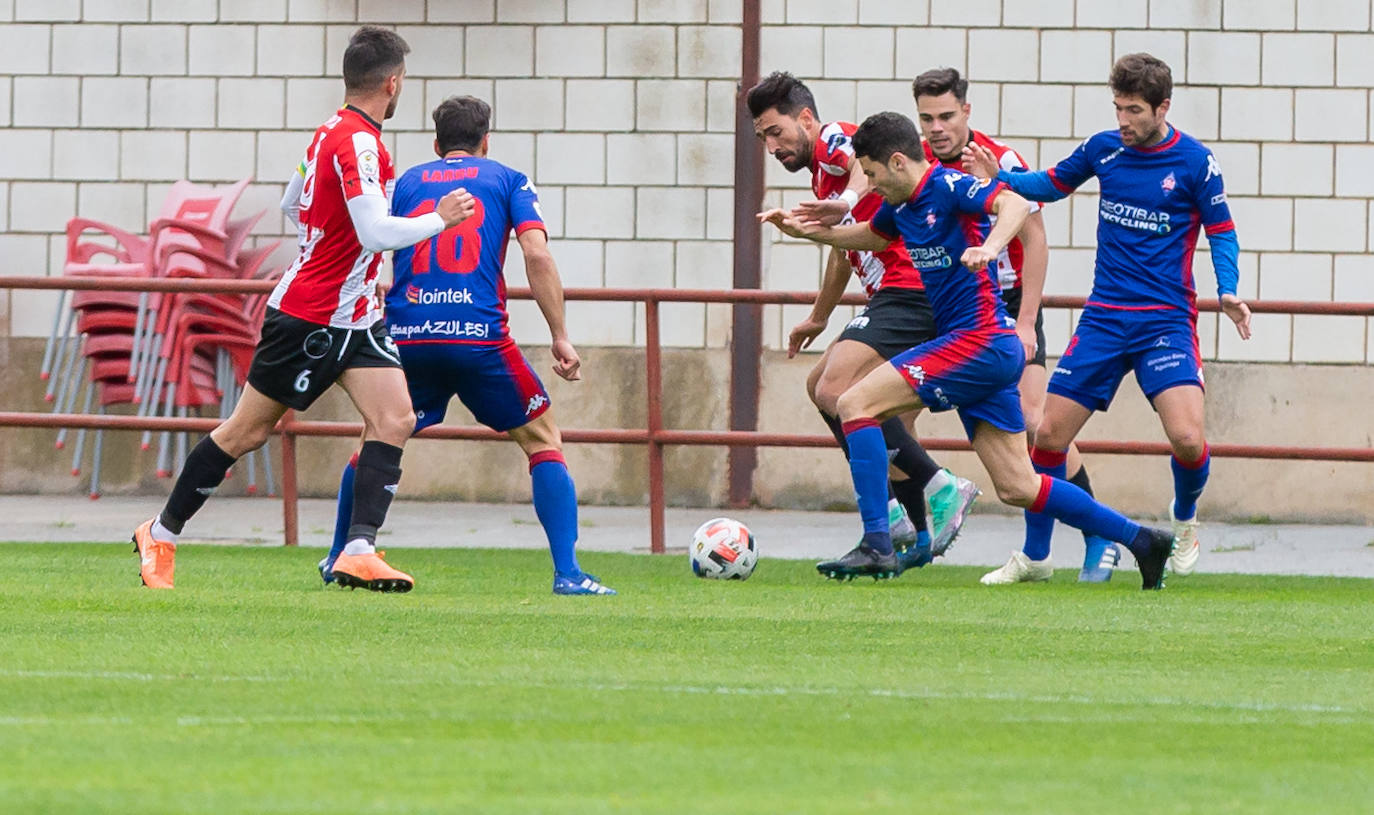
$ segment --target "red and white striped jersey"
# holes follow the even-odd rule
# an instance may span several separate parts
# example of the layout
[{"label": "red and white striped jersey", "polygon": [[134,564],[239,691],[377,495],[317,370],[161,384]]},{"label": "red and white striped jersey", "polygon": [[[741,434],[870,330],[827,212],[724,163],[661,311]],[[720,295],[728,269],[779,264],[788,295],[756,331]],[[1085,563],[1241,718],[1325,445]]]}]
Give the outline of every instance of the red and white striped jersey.
[{"label": "red and white striped jersey", "polygon": [[299,203],[300,253],[283,275],[269,299],[269,305],[304,321],[341,328],[368,328],[381,317],[374,304],[375,282],[383,254],[366,251],[360,243],[346,203],[359,195],[384,195],[395,174],[391,158],[380,138],[381,125],[353,106],[347,106],[318,128],[299,169],[305,179]]},{"label": "red and white striped jersey", "polygon": [[[858,127],[852,123],[836,121],[824,125],[814,145],[811,166],[813,192],[818,200],[837,199],[848,186],[851,171],[862,172],[857,168],[851,137]],[[849,250],[845,254],[852,269],[863,285],[866,293],[870,298],[882,287],[922,290],[923,284],[902,242],[898,240],[879,252]],[[869,220],[882,204],[882,197],[871,190],[860,199],[841,223],[863,222]]]},{"label": "red and white striped jersey", "polygon": [[[1022,272],[1024,264],[1024,249],[1019,236],[1014,236],[998,257],[999,284],[1003,290],[1018,288],[1022,285]],[[1023,157],[1011,147],[977,131],[970,130],[970,141],[986,148],[997,158],[1001,169],[1013,172],[1031,170]],[[958,157],[948,161],[936,157],[928,142],[923,141],[924,152],[927,160],[962,172],[962,159]],[[1042,210],[1043,204],[1030,201],[1032,213]],[[996,216],[989,214],[990,219],[995,223]]]}]

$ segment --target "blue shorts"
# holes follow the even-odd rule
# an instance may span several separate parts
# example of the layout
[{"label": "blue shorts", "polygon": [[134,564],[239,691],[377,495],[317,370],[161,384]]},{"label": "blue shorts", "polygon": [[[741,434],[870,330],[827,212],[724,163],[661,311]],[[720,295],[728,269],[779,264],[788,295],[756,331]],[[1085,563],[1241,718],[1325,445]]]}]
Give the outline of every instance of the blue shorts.
[{"label": "blue shorts", "polygon": [[1014,331],[996,331],[956,332],[947,334],[898,354],[889,362],[907,381],[927,408],[934,412],[956,409],[967,435],[972,440],[978,421],[984,421],[1006,432],[1017,433],[1026,430],[1017,386],[1025,365],[1024,349]]},{"label": "blue shorts", "polygon": [[544,413],[551,406],[547,392],[514,341],[508,339],[498,344],[420,343],[397,343],[417,421],[415,431],[440,423],[444,417],[450,400],[455,394],[480,423],[496,431],[503,432],[525,425]]},{"label": "blue shorts", "polygon": [[1176,309],[1127,310],[1088,306],[1081,314],[1075,333],[1049,380],[1048,392],[1070,399],[1093,411],[1107,410],[1126,372],[1133,371],[1144,395],[1151,400],[1164,390],[1183,385],[1203,387],[1204,383],[1194,317]]}]

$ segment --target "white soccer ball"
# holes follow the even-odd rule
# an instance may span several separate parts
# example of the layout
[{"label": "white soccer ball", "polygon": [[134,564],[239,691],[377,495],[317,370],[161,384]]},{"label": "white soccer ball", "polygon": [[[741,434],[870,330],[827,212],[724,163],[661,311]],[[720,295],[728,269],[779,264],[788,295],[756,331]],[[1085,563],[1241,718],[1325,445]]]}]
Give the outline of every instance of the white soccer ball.
[{"label": "white soccer ball", "polygon": [[745,580],[752,574],[757,564],[758,552],[754,537],[745,525],[733,519],[722,517],[706,521],[695,531],[689,550],[689,558],[693,573],[702,578],[740,580]]}]

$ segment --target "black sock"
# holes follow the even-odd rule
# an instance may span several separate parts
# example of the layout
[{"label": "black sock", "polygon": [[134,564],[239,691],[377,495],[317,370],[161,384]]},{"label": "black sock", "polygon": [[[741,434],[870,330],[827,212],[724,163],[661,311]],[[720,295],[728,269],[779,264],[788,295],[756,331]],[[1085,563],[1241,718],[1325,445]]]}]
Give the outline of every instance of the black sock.
[{"label": "black sock", "polygon": [[1066,480],[1080,488],[1090,496],[1094,495],[1089,477],[1085,466],[1080,466],[1077,472]]},{"label": "black sock", "polygon": [[829,415],[823,409],[818,411],[837,441],[846,459],[849,457],[849,450],[847,440],[844,433],[841,421],[836,417]]},{"label": "black sock", "polygon": [[198,442],[183,463],[182,470],[160,515],[161,524],[174,534],[180,534],[185,524],[204,504],[208,498],[223,481],[227,471],[237,460],[224,451],[207,435]]},{"label": "black sock", "polygon": [[383,524],[401,475],[400,463],[403,450],[398,447],[378,441],[364,441],[358,456],[354,484],[354,505],[347,537],[348,542],[361,538],[374,545],[378,528]]},{"label": "black sock", "polygon": [[881,427],[892,464],[910,477],[922,489],[940,470],[939,466],[908,431],[900,417],[893,417],[882,423]]},{"label": "black sock", "polygon": [[909,518],[919,533],[923,531],[928,532],[926,505],[923,486],[916,483],[915,478],[906,480],[890,482],[890,489],[898,501],[906,511]]}]

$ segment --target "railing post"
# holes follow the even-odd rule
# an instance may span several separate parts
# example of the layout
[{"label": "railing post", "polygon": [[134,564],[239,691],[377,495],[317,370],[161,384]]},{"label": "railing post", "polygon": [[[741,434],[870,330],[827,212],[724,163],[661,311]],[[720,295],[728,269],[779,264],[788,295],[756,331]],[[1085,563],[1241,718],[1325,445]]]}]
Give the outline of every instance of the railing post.
[{"label": "railing post", "polygon": [[662,415],[662,388],[659,316],[659,302],[650,295],[645,300],[646,332],[645,340],[648,446],[649,487],[651,552],[658,554],[665,553],[665,507],[663,451],[659,436],[663,428]]},{"label": "railing post", "polygon": [[288,410],[282,418],[281,449],[284,540],[286,546],[297,546],[299,542],[298,533],[298,497],[297,480],[296,437],[289,429],[294,421],[294,410]]}]

